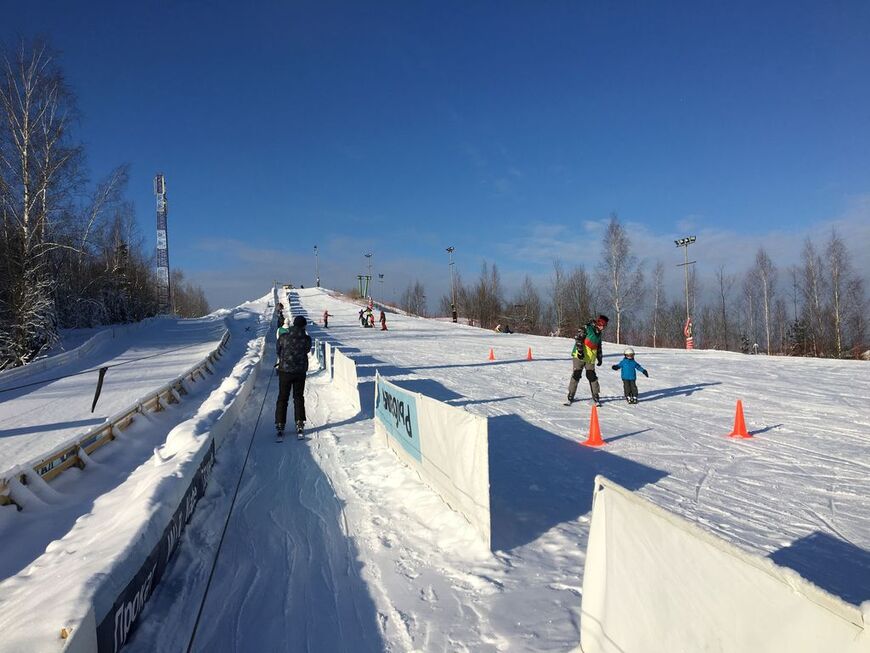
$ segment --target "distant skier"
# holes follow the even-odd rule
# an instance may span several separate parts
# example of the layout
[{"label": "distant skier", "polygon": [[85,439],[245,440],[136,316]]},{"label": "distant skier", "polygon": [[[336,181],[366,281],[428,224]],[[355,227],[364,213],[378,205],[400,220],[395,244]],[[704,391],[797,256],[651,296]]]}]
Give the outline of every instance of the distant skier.
[{"label": "distant skier", "polygon": [[324,310],[322,318],[323,320],[323,326],[328,329],[328,318],[333,316],[327,312],[329,311],[325,310]]},{"label": "distant skier", "polygon": [[601,366],[603,356],[601,340],[601,335],[609,320],[606,315],[600,315],[595,319],[591,320],[582,328],[578,331],[575,337],[575,343],[572,353],[573,372],[569,382],[568,395],[568,404],[574,401],[578,382],[582,376],[584,369],[589,383],[593,401],[600,406],[600,386],[595,369],[596,365]]},{"label": "distant skier", "polygon": [[621,370],[621,377],[623,382],[624,394],[626,399],[630,404],[634,404],[638,403],[638,390],[636,382],[636,372],[640,371],[645,377],[649,377],[647,370],[642,367],[634,358],[635,352],[630,346],[624,350],[624,358],[618,363],[612,366],[613,370]]},{"label": "distant skier", "polygon": [[370,308],[368,309],[366,314],[366,318],[367,322],[366,326],[370,328],[373,328],[375,323],[375,319],[373,313]]},{"label": "distant skier", "polygon": [[381,330],[384,331],[388,330],[386,324],[386,316],[384,310],[380,310],[379,319],[379,321],[381,325]]},{"label": "distant skier", "polygon": [[366,322],[364,313],[364,309],[360,309],[359,311],[358,318],[362,327],[366,327]]},{"label": "distant skier", "polygon": [[289,399],[291,391],[294,403],[294,413],[297,435],[302,440],[305,420],[304,390],[308,365],[308,355],[311,348],[311,339],[304,329],[308,321],[302,316],[297,316],[293,321],[293,327],[279,336],[277,346],[277,368],[279,380],[279,390],[275,413],[276,431],[279,439],[283,438]]}]

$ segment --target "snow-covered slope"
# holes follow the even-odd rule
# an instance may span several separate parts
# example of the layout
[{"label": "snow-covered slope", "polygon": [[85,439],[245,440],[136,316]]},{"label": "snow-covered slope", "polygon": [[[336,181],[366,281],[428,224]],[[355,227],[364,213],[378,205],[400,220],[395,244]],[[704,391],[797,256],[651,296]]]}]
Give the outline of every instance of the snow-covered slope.
[{"label": "snow-covered slope", "polygon": [[[640,403],[630,407],[621,398],[621,380],[609,366],[621,358],[621,347],[605,341],[600,422],[607,445],[597,451],[578,445],[588,434],[590,403],[562,406],[571,369],[570,339],[498,334],[448,322],[388,314],[388,332],[359,327],[356,305],[318,289],[303,289],[284,299],[294,312],[317,322],[325,309],[332,315],[328,331],[312,324],[310,334],[327,339],[357,361],[363,412],[357,415],[320,372],[310,374],[306,392],[311,441],[275,443],[271,433],[277,380],[263,375],[217,461],[209,488],[189,525],[168,575],[147,605],[129,650],[186,650],[237,484],[238,492],[196,632],[193,650],[452,651],[526,650],[563,651],[577,646],[584,553],[594,476],[600,472],[741,547],[770,557],[853,604],[870,600],[870,388],[866,363],[752,356],[718,352],[634,349],[651,378],[639,378]],[[371,409],[375,370],[397,384],[488,417],[494,553],[485,549],[469,526],[390,453],[374,443]],[[752,440],[729,440],[737,399],[742,399]],[[0,519],[0,537],[13,537],[16,515]],[[577,397],[589,397],[585,379]]]},{"label": "snow-covered slope", "polygon": [[[388,332],[361,328],[356,319],[359,306],[307,288],[289,299],[295,310],[318,322],[325,309],[332,313],[329,330],[311,326],[312,336],[326,338],[356,359],[365,414],[353,416],[347,400],[333,393],[320,374],[311,377],[307,392],[314,439],[306,445],[271,443],[268,420],[276,391],[272,383],[246,472],[195,642],[195,650],[244,650],[249,647],[342,651],[377,650],[413,651],[570,650],[579,642],[579,606],[593,477],[601,472],[737,544],[794,567],[821,586],[856,604],[870,598],[870,506],[866,505],[870,384],[860,363],[634,348],[652,376],[640,379],[641,403],[632,407],[622,401],[619,374],[609,369],[622,348],[607,342],[601,374],[605,404],[598,412],[607,447],[593,451],[577,444],[588,435],[590,404],[562,405],[571,368],[569,339],[497,334],[441,321],[388,315]],[[372,441],[371,405],[375,370],[405,387],[489,417],[494,553],[483,549],[470,526],[448,508],[410,471]],[[180,650],[193,621],[177,608],[196,601],[203,585],[196,556],[187,549],[179,559],[179,580],[153,603],[154,617],[132,644],[142,652],[157,641],[164,650]],[[752,441],[729,440],[737,399],[743,399]],[[206,541],[215,529],[213,522],[201,536]],[[330,546],[317,544],[328,530]],[[497,360],[486,360],[491,347]]]}]

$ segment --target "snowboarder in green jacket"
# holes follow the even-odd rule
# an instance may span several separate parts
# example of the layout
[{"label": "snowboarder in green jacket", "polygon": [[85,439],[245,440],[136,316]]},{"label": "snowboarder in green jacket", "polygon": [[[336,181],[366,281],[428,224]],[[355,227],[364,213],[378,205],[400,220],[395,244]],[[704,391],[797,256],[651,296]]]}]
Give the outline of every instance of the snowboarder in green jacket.
[{"label": "snowboarder in green jacket", "polygon": [[578,383],[585,369],[593,401],[600,406],[600,386],[596,372],[595,367],[601,365],[603,356],[601,335],[609,320],[606,315],[600,315],[589,322],[575,335],[575,343],[572,353],[573,370],[568,389],[568,404],[574,401]]}]

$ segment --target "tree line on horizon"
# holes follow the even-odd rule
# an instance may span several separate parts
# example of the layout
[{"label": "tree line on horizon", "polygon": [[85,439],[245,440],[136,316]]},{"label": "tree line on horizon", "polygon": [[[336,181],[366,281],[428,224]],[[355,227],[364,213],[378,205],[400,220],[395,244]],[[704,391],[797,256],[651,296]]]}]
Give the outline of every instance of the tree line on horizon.
[{"label": "tree line on horizon", "polygon": [[[128,165],[120,165],[95,184],[88,177],[84,145],[76,141],[74,131],[80,117],[74,94],[65,80],[57,56],[42,39],[29,43],[22,40],[15,48],[0,47],[0,221],[0,370],[24,365],[52,347],[59,339],[59,329],[88,327],[136,321],[158,314],[155,254],[147,250],[138,231],[133,203],[125,197],[129,176]],[[202,288],[185,281],[182,270],[171,270],[171,301],[174,312],[184,317],[196,317],[210,312]]]},{"label": "tree line on horizon", "polygon": [[[780,271],[763,246],[758,248],[752,268],[740,273],[718,267],[712,287],[703,289],[693,267],[689,274],[689,311],[692,317],[695,347],[749,353],[842,358],[868,358],[868,305],[863,278],[855,272],[847,245],[835,230],[824,244],[806,238],[799,263]],[[527,274],[519,290],[507,296],[496,263],[483,262],[477,281],[466,284],[456,275],[456,312],[471,324],[488,329],[507,324],[513,331],[541,335],[573,336],[592,317],[602,312],[610,317],[607,339],[622,344],[675,348],[685,348],[686,299],[668,297],[664,286],[665,264],[657,260],[648,271],[633,253],[631,240],[616,214],[612,214],[603,239],[600,259],[592,270],[580,264],[569,269],[562,261],[555,259],[547,287],[541,292]],[[415,279],[402,294],[398,305],[411,314],[426,315],[425,287]],[[451,295],[441,296],[437,315],[450,316],[452,311]],[[702,294],[713,299],[697,300]]]}]

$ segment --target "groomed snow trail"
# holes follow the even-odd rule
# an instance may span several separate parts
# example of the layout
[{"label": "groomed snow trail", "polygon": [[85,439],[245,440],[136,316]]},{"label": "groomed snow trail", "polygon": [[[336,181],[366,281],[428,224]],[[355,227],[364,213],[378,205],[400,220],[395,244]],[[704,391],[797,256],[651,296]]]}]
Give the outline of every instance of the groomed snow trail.
[{"label": "groomed snow trail", "polygon": [[341,503],[334,493],[329,480],[312,455],[311,447],[316,447],[317,425],[324,421],[316,389],[308,387],[309,432],[315,440],[298,441],[290,432],[283,443],[275,442],[273,417],[278,383],[274,378],[266,395],[265,405],[242,483],[202,615],[193,650],[202,651],[224,650],[230,641],[234,650],[351,651],[382,651],[375,608],[361,575],[354,543],[342,530]]},{"label": "groomed snow trail", "polygon": [[[605,402],[599,413],[606,446],[596,451],[578,445],[588,432],[589,403],[561,406],[570,372],[570,339],[498,334],[458,325],[388,313],[388,333],[357,326],[358,305],[319,289],[306,289],[283,298],[294,312],[318,321],[324,309],[333,314],[328,331],[312,324],[311,335],[328,339],[356,361],[363,412],[359,415],[322,374],[310,374],[306,392],[312,441],[275,443],[272,430],[275,387],[269,388],[251,456],[197,636],[195,650],[566,651],[579,642],[579,610],[593,477],[600,472],[748,550],[767,555],[852,603],[870,599],[870,488],[867,404],[870,399],[870,381],[863,363],[634,348],[652,377],[640,380],[640,404],[631,407],[622,402],[619,375],[607,367],[621,357],[618,346],[605,342],[605,363],[599,370]],[[374,441],[371,408],[375,370],[401,386],[489,417],[490,474],[494,553],[483,549],[471,527],[389,452]],[[171,579],[165,580],[150,602],[131,650],[184,650],[217,540],[263,394],[253,395],[228,451],[218,454],[215,481],[190,524]],[[743,398],[752,441],[728,439],[737,398]],[[492,346],[497,361],[485,360]],[[530,346],[535,360],[524,360]]]}]

